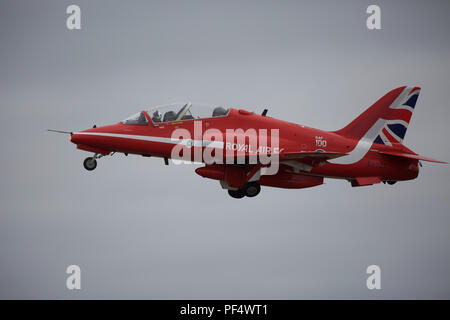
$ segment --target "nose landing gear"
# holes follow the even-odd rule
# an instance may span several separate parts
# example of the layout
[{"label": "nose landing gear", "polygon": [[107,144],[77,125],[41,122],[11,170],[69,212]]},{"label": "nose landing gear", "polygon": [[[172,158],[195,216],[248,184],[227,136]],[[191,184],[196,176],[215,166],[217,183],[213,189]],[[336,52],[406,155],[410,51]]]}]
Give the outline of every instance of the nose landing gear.
[{"label": "nose landing gear", "polygon": [[94,170],[97,166],[97,161],[95,160],[104,156],[101,154],[97,154],[97,153],[92,157],[88,157],[84,160],[83,165],[86,170],[90,171]]},{"label": "nose landing gear", "polygon": [[253,197],[257,196],[260,192],[261,188],[258,182],[249,182],[244,185],[241,189],[235,190],[228,190],[228,194],[232,197],[238,199],[242,198],[245,196],[249,197]]},{"label": "nose landing gear", "polygon": [[97,162],[95,158],[93,157],[89,157],[84,160],[83,165],[86,170],[91,171],[95,169],[97,165]]}]

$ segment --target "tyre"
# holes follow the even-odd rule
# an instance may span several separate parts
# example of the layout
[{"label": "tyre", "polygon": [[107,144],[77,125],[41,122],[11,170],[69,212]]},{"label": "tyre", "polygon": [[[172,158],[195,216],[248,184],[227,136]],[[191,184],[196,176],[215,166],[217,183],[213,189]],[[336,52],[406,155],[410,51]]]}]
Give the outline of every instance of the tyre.
[{"label": "tyre", "polygon": [[257,196],[260,192],[261,188],[259,184],[256,182],[249,182],[244,185],[243,190],[244,194],[248,197],[253,197]]},{"label": "tyre", "polygon": [[86,170],[91,171],[95,169],[97,165],[97,161],[93,157],[89,157],[84,160],[83,165]]},{"label": "tyre", "polygon": [[232,197],[238,199],[243,198],[245,195],[243,191],[239,189],[240,190],[228,190],[228,194]]}]

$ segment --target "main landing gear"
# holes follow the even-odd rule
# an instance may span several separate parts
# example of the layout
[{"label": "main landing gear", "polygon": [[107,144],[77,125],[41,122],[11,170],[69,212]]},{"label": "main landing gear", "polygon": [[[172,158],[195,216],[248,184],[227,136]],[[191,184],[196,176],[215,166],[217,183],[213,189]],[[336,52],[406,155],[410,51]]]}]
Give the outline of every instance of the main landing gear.
[{"label": "main landing gear", "polygon": [[86,170],[90,171],[94,170],[97,166],[97,161],[95,160],[104,156],[101,154],[97,154],[97,153],[92,157],[88,157],[84,160],[83,165]]},{"label": "main landing gear", "polygon": [[245,196],[249,197],[253,197],[257,196],[260,192],[261,188],[258,182],[247,182],[241,189],[235,190],[228,190],[228,194],[232,197],[238,199],[242,198]]}]

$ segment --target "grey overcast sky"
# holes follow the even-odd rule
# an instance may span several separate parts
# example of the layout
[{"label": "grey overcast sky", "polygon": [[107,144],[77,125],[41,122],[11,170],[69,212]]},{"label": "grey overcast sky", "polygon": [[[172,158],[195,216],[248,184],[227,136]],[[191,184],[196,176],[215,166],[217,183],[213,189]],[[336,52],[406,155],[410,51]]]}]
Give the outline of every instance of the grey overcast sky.
[{"label": "grey overcast sky", "polygon": [[[450,298],[450,227],[449,166],[425,163],[417,180],[395,184],[353,188],[345,181],[326,180],[325,185],[303,190],[264,189],[255,199],[232,200],[216,181],[203,179],[194,173],[194,165],[164,166],[161,159],[117,155],[101,159],[95,172],[87,172],[81,165],[88,153],[76,150],[64,135],[50,134],[45,129],[80,130],[96,125],[112,124],[146,107],[177,101],[192,101],[225,105],[260,112],[269,105],[270,116],[328,130],[341,128],[388,91],[403,84],[423,87],[404,143],[419,154],[450,161],[449,134],[450,102],[450,1],[130,1],[43,1],[1,0],[0,5],[0,72],[1,132],[0,298],[88,298],[203,299],[404,298]],[[380,5],[382,31],[366,29],[366,8],[371,3]],[[66,7],[72,3],[81,6],[81,31],[66,29]],[[366,289],[366,268],[373,263],[382,267],[381,290]],[[65,287],[67,265],[80,265],[82,289],[70,291]]]}]

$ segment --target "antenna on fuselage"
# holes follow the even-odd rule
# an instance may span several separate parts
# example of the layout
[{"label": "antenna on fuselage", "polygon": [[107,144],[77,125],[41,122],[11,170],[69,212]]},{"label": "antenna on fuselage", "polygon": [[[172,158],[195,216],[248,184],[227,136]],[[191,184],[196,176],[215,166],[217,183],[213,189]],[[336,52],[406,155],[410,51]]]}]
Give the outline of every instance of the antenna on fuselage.
[{"label": "antenna on fuselage", "polygon": [[268,111],[268,109],[264,109],[262,113],[262,116],[266,116],[266,115]]}]

